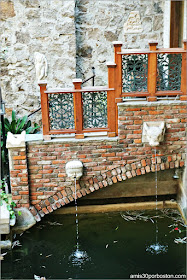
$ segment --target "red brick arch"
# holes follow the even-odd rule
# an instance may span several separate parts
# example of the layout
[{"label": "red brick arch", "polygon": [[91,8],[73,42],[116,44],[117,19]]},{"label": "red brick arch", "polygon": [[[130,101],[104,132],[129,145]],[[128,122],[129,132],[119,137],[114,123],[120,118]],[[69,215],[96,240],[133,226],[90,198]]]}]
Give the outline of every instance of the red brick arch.
[{"label": "red brick arch", "polygon": [[[28,207],[38,222],[44,216],[69,203],[74,200],[74,185],[67,177],[65,170],[65,164],[69,161],[76,159],[82,161],[84,168],[84,173],[77,187],[77,196],[80,198],[90,193],[113,184],[136,176],[141,176],[150,172],[155,172],[156,166],[158,171],[161,170],[184,167],[186,148],[186,103],[181,101],[172,101],[146,102],[124,102],[118,104],[118,136],[114,138],[109,137],[81,139],[73,141],[66,140],[36,141],[27,142],[24,146],[18,147],[11,146],[9,151],[10,161],[10,171],[12,198],[18,207]],[[155,157],[155,148],[146,143],[142,142],[143,122],[158,121],[165,121],[166,128],[164,139],[156,149],[156,160]]]},{"label": "red brick arch", "polygon": [[[104,187],[138,176],[143,175],[147,173],[163,170],[169,169],[180,168],[184,166],[184,160],[182,154],[174,154],[170,156],[159,156],[146,159],[121,166],[117,167],[102,174],[103,175],[96,176],[86,181],[81,180],[77,185],[77,198],[80,198]],[[74,186],[72,182],[72,194],[66,192],[66,189],[59,191],[46,199],[42,200],[34,206],[30,206],[29,209],[35,218],[38,223],[45,215],[50,213],[75,200],[75,196],[74,191]]]}]

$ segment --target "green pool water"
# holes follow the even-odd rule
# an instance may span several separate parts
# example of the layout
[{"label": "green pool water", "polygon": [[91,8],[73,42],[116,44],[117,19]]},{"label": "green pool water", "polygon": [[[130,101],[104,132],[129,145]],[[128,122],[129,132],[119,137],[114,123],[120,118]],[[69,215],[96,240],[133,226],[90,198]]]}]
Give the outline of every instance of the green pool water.
[{"label": "green pool water", "polygon": [[[130,275],[139,274],[186,274],[186,244],[173,242],[177,238],[181,238],[185,237],[185,227],[182,222],[180,216],[176,210],[168,210],[165,212],[158,211],[159,217],[155,218],[155,212],[146,211],[142,212],[121,212],[93,214],[81,214],[78,216],[79,222],[79,252],[81,252],[81,258],[75,256],[76,248],[76,227],[74,215],[48,215],[39,223],[21,235],[14,236],[14,241],[19,241],[22,246],[16,246],[5,255],[1,265],[1,275],[2,279],[34,279],[34,275],[40,276],[44,276],[48,279],[130,279]],[[156,241],[155,225],[157,220],[158,230],[158,242],[162,247],[161,252],[151,252],[148,250]],[[140,219],[134,217],[141,214]]]}]

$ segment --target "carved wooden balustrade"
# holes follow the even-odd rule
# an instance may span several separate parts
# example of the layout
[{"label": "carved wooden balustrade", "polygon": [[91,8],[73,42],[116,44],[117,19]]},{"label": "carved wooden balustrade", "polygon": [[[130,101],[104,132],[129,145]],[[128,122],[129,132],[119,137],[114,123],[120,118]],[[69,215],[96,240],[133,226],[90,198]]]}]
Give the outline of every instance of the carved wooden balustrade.
[{"label": "carved wooden balustrade", "polygon": [[107,132],[108,137],[115,137],[118,132],[118,120],[117,103],[122,102],[124,98],[135,98],[144,97],[148,101],[157,101],[157,97],[166,96],[179,96],[181,100],[187,100],[186,95],[186,62],[187,42],[185,39],[183,48],[171,48],[169,49],[157,48],[157,42],[149,42],[149,49],[143,50],[132,49],[123,51],[121,50],[122,42],[113,42],[114,46],[115,62],[107,63],[108,71],[108,87],[82,87],[82,79],[73,79],[74,88],[70,89],[65,88],[55,89],[47,89],[47,82],[40,82],[41,104],[42,113],[43,135],[48,136],[55,134],[66,134],[75,133],[75,138],[84,138],[84,134],[90,132]]}]

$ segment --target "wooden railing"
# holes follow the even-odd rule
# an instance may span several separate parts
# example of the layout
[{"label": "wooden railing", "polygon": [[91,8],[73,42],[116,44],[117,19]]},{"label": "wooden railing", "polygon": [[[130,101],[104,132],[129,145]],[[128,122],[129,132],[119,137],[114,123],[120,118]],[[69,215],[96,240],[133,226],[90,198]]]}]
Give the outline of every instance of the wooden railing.
[{"label": "wooden railing", "polygon": [[108,87],[82,87],[82,79],[73,79],[74,88],[70,89],[65,88],[55,89],[47,89],[47,82],[40,82],[41,104],[42,114],[43,134],[49,138],[54,134],[66,134],[75,133],[75,138],[84,138],[84,133],[93,132],[107,132],[108,137],[115,137],[118,132],[118,120],[117,103],[122,102],[124,97],[144,97],[149,101],[157,101],[157,97],[162,96],[180,96],[180,100],[187,100],[186,91],[186,78],[187,74],[186,69],[186,62],[187,42],[185,39],[183,48],[157,49],[157,42],[149,42],[149,49],[143,50],[131,50],[121,51],[122,43],[117,41],[113,42],[114,46],[115,62],[107,63],[108,71]]},{"label": "wooden railing", "polygon": [[[116,136],[116,131],[114,119],[114,115],[116,110],[115,98],[114,93],[114,88],[100,87],[87,87],[81,88],[82,83],[82,79],[73,79],[74,88],[70,89],[63,88],[57,89],[47,89],[47,82],[42,82],[39,84],[40,88],[41,99],[42,119],[43,131],[43,135],[48,135],[50,140],[50,135],[57,134],[68,134],[75,133],[75,138],[79,139],[84,138],[84,133],[93,132],[107,132],[108,137],[112,137]],[[96,125],[89,125],[89,118],[88,114],[93,114],[94,114],[97,121]],[[90,100],[86,97],[90,94],[92,98],[92,96],[97,97],[97,102],[94,100]],[[88,103],[86,108],[84,103]],[[101,98],[102,102],[98,102]],[[94,122],[94,118],[90,120]],[[97,120],[98,116],[100,120]],[[100,96],[98,99],[98,94]],[[102,94],[104,98],[101,97]],[[102,112],[104,113],[102,116]],[[103,122],[104,124],[102,128]]]},{"label": "wooden railing", "polygon": [[[115,63],[113,67],[115,67],[115,81],[113,85],[115,89],[116,103],[121,102],[123,97],[146,97],[148,101],[156,101],[158,96],[180,96],[180,100],[187,100],[186,91],[187,91],[186,84],[186,78],[187,74],[186,70],[187,64],[186,65],[187,49],[187,40],[184,40],[183,43],[184,44],[183,48],[173,48],[165,49],[161,48],[157,49],[157,42],[153,41],[149,43],[149,49],[141,50],[134,49],[121,51],[122,43],[117,41],[113,43],[114,45],[115,59]],[[137,84],[142,82],[142,91],[141,89],[141,85],[133,90],[123,91],[126,86],[122,86],[128,82],[133,84],[137,78]],[[166,85],[162,87],[165,89],[160,91],[159,85],[159,79],[163,79]],[[132,73],[131,80],[125,80],[124,74],[125,70],[128,74]],[[126,65],[126,70],[123,69],[124,65]],[[176,84],[178,84],[178,88],[176,90]],[[130,57],[128,60],[128,56]],[[146,56],[146,58],[142,56]],[[137,66],[135,65],[137,62]],[[161,73],[163,76],[162,78]]]}]

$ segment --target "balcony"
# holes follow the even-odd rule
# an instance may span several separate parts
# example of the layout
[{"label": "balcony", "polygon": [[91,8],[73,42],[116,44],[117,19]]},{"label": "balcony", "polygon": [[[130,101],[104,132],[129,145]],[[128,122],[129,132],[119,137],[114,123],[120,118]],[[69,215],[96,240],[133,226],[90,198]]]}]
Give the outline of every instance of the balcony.
[{"label": "balcony", "polygon": [[84,138],[86,133],[95,132],[105,132],[110,137],[115,137],[118,133],[118,114],[117,103],[122,102],[130,98],[143,98],[148,101],[156,102],[159,97],[169,97],[180,98],[180,100],[186,100],[186,48],[187,42],[185,39],[183,48],[171,48],[169,49],[157,48],[157,42],[149,42],[149,49],[141,50],[132,49],[123,51],[121,42],[113,42],[114,48],[115,62],[107,63],[108,71],[108,87],[82,87],[82,79],[73,79],[74,88],[63,88],[47,89],[47,82],[43,81],[39,82],[41,97],[42,120],[43,130],[43,135],[50,140],[51,135],[62,134],[74,134],[76,138],[80,139]]}]

